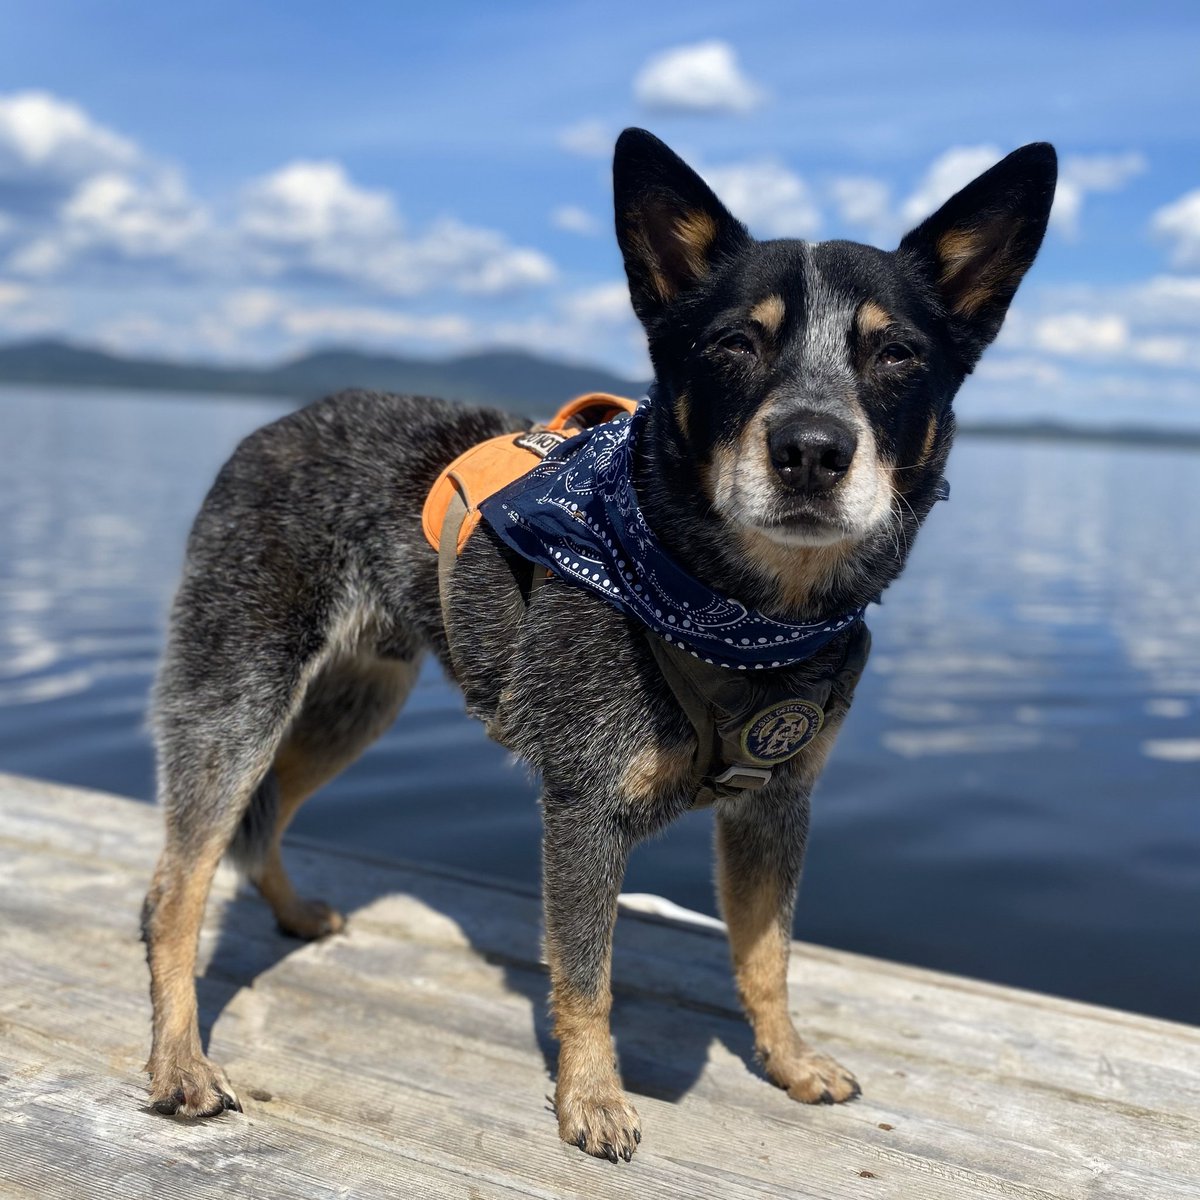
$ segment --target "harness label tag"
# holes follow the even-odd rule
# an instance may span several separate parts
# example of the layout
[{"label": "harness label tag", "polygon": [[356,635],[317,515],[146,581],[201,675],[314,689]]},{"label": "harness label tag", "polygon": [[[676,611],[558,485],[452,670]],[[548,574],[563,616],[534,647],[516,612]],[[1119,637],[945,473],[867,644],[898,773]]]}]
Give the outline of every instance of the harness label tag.
[{"label": "harness label tag", "polygon": [[808,700],[794,699],[772,705],[756,714],[744,725],[741,735],[741,749],[751,762],[770,765],[783,762],[793,757],[817,735],[823,723],[824,713],[820,706]]},{"label": "harness label tag", "polygon": [[514,439],[515,445],[536,455],[540,458],[544,458],[558,446],[568,439],[568,435],[555,430],[532,430]]}]

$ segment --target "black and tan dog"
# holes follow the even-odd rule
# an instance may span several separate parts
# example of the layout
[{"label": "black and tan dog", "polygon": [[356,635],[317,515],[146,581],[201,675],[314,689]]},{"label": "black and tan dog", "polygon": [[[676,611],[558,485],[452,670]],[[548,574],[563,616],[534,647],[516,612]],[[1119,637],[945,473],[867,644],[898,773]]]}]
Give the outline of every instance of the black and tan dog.
[{"label": "black and tan dog", "polygon": [[[198,932],[215,867],[228,852],[244,867],[287,931],[310,939],[339,930],[343,918],[323,903],[296,896],[280,857],[280,836],[300,803],[344,768],[392,723],[429,648],[464,690],[470,711],[491,723],[503,706],[502,739],[543,777],[545,933],[559,1058],[556,1099],[560,1137],[597,1156],[629,1159],[641,1137],[637,1114],[622,1090],[609,1036],[611,934],[628,851],[690,807],[698,794],[696,735],[640,629],[605,601],[553,577],[522,602],[510,580],[522,565],[486,523],[468,540],[443,611],[434,555],[421,534],[425,493],[448,461],[480,441],[523,426],[503,413],[419,398],[350,392],[297,411],[248,437],[221,471],[193,527],[155,700],[159,782],[168,836],[143,912],[153,994],[152,1101],[158,1111],[196,1117],[240,1107],[223,1072],[202,1054],[194,982]],[[1043,238],[1055,187],[1055,152],[1045,143],[1019,149],[957,194],[890,253],[848,242],[754,241],[692,170],[650,134],[630,129],[618,141],[615,162],[616,225],[635,309],[646,329],[658,387],[638,450],[635,481],[643,512],[674,559],[705,584],[775,617],[807,622],[859,608],[894,580],[939,490],[954,427],[951,399],[995,333]],[[834,719],[762,788],[715,800],[720,892],[738,986],[767,1075],[797,1101],[834,1103],[860,1094],[852,1074],[803,1040],[789,1017],[786,972],[793,906],[806,840],[810,793],[838,731]],[[807,661],[772,673],[801,689],[836,658],[847,631]]]}]

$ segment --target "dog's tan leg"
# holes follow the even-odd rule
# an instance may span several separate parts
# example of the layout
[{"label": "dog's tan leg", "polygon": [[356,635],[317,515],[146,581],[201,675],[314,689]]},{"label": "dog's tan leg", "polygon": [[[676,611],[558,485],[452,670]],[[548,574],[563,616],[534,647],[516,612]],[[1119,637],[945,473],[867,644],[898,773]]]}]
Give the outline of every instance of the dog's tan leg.
[{"label": "dog's tan leg", "polygon": [[547,955],[550,967],[555,1035],[560,1044],[555,1100],[560,1137],[595,1157],[630,1160],[641,1138],[639,1116],[622,1089],[610,1033],[612,934],[628,847],[613,822],[581,822],[570,800],[561,816],[556,813],[553,800],[545,800],[544,885]]},{"label": "dog's tan leg", "polygon": [[153,1042],[146,1068],[152,1078],[151,1103],[159,1112],[191,1117],[210,1116],[241,1106],[223,1071],[204,1056],[200,1042],[195,981],[195,972],[199,933],[212,880],[228,839],[222,836],[193,849],[169,843],[160,858],[146,902],[143,921],[150,970],[153,1013]]},{"label": "dog's tan leg", "polygon": [[304,898],[298,894],[283,862],[281,840],[292,818],[302,802],[319,787],[320,783],[300,793],[286,791],[282,779],[277,785],[280,791],[278,816],[272,840],[261,865],[253,877],[254,884],[273,912],[281,931],[308,941],[339,932],[346,925],[343,915],[323,900]]},{"label": "dog's tan leg", "polygon": [[281,839],[301,804],[351,763],[392,724],[419,673],[420,655],[411,658],[387,660],[364,656],[341,659],[325,665],[310,684],[301,709],[274,758],[273,784],[279,792],[275,830],[260,866],[252,872],[252,880],[270,906],[282,930],[307,941],[341,931],[345,923],[343,916],[323,900],[302,898],[296,891],[282,859]]},{"label": "dog's tan leg", "polygon": [[862,1092],[853,1076],[831,1058],[814,1049],[796,1031],[788,1009],[787,972],[793,909],[806,836],[807,814],[801,806],[777,801],[773,804],[763,799],[738,803],[717,814],[717,839],[721,905],[727,925],[739,995],[753,1028],[756,1050],[769,1077],[794,1099],[808,1103],[834,1103],[856,1098]]}]

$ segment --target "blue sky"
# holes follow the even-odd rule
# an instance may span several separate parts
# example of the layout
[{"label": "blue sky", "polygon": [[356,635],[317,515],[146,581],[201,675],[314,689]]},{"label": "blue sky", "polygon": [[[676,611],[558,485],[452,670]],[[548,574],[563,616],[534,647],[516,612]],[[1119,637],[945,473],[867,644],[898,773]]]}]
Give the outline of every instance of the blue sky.
[{"label": "blue sky", "polygon": [[0,3],[0,340],[54,333],[129,352],[260,361],[335,342],[438,356],[501,343],[643,374],[645,353],[626,300],[610,221],[609,149],[621,126],[645,124],[690,159],[761,236],[850,237],[886,244],[997,156],[1031,139],[1057,143],[1065,180],[1045,251],[961,404],[964,415],[1200,424],[1200,6],[1193,4],[918,4],[700,3],[285,4]]}]

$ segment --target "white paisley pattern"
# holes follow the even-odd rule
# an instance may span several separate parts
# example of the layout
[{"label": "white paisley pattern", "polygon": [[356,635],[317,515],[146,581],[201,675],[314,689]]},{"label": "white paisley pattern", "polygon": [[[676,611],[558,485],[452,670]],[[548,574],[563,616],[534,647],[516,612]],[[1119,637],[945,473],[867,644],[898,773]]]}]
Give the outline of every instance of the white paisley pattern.
[{"label": "white paisley pattern", "polygon": [[659,544],[638,504],[633,481],[634,450],[654,396],[653,389],[633,413],[594,427],[561,444],[528,473],[481,504],[481,513],[502,540],[525,558],[548,567],[556,576],[596,593],[658,635],[712,664],[738,670],[788,667],[808,658],[863,615],[862,607],[817,624],[796,624],[777,620],[709,588],[682,569]]}]

